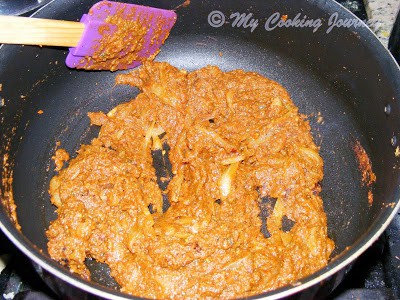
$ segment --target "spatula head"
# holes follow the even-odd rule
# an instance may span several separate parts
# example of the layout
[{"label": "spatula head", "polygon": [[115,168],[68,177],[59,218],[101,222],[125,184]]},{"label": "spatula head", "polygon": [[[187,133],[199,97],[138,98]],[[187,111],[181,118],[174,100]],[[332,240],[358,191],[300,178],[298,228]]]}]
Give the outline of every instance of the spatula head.
[{"label": "spatula head", "polygon": [[110,70],[112,71],[137,67],[145,60],[154,57],[159,51],[159,49],[168,36],[171,29],[175,23],[177,17],[174,11],[117,2],[101,1],[92,6],[88,14],[83,15],[80,22],[85,23],[85,28],[81,39],[77,46],[70,49],[66,61],[67,66],[71,68],[78,68],[90,70]]}]

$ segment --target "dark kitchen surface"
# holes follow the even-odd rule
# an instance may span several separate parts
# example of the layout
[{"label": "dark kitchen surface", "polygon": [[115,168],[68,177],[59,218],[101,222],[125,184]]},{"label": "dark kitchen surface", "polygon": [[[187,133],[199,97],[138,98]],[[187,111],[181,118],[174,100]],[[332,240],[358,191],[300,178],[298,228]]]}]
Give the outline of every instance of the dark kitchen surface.
[{"label": "dark kitchen surface", "polygon": [[[367,300],[372,299],[383,300],[400,299],[400,216],[398,213],[394,220],[378,241],[373,244],[354,264],[352,268],[344,280],[335,291],[328,299],[335,300],[347,300],[354,299]],[[38,276],[29,260],[16,248],[9,242],[2,232],[0,232],[0,299],[22,299],[26,300],[31,299],[58,299]],[[365,20],[367,19],[365,8],[362,0],[354,1],[337,1],[356,14],[360,19]],[[0,0],[0,9],[6,10],[3,6],[6,2],[13,3],[16,1],[4,1]],[[2,261],[6,262],[2,267]]]},{"label": "dark kitchen surface", "polygon": [[363,0],[337,0],[335,1],[341,4],[356,15],[356,16],[362,20],[367,20],[367,15],[365,7]]}]

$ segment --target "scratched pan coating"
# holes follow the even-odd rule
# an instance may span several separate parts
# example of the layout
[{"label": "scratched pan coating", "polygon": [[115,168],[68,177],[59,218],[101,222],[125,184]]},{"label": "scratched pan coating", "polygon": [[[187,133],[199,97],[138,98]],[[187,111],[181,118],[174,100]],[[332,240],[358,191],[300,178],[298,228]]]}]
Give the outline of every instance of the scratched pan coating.
[{"label": "scratched pan coating", "polygon": [[[296,294],[296,297],[319,298],[333,289],[351,262],[365,250],[386,228],[399,206],[399,159],[394,155],[400,126],[399,109],[400,79],[398,67],[385,49],[365,26],[348,28],[329,25],[337,11],[336,20],[354,19],[353,15],[333,1],[272,1],[192,1],[190,5],[177,9],[178,20],[161,52],[156,59],[190,71],[209,65],[216,65],[225,71],[236,69],[257,72],[282,84],[288,91],[301,113],[309,116],[312,132],[324,161],[324,179],[322,183],[322,194],[328,219],[328,233],[336,244],[334,258],[327,267],[297,283],[256,297],[281,297]],[[92,284],[84,281],[50,259],[47,255],[45,229],[56,216],[54,207],[50,204],[48,192],[49,179],[55,174],[52,159],[57,141],[72,155],[83,143],[87,143],[98,134],[98,128],[90,127],[87,111],[107,111],[118,104],[134,98],[139,90],[123,86],[113,86],[116,73],[79,71],[65,68],[66,49],[12,46],[3,46],[0,50],[0,82],[2,86],[0,97],[4,99],[4,106],[0,107],[1,155],[8,154],[13,174],[13,190],[22,234],[15,229],[2,208],[0,212],[0,225],[8,237],[27,255],[34,261],[41,275],[58,293],[83,299],[87,292],[107,298],[133,298],[118,292],[116,284],[108,274],[108,268],[93,261],[87,261],[94,278]],[[53,1],[37,13],[36,17],[77,20],[95,1],[70,1]],[[377,181],[373,187],[374,201],[370,207],[367,198],[368,189],[361,184],[361,176],[353,147],[356,141],[360,142],[370,156]],[[300,19],[309,20],[307,27],[281,26],[277,22],[287,17],[291,21],[299,14]],[[152,7],[175,8],[179,1],[151,1]]]}]

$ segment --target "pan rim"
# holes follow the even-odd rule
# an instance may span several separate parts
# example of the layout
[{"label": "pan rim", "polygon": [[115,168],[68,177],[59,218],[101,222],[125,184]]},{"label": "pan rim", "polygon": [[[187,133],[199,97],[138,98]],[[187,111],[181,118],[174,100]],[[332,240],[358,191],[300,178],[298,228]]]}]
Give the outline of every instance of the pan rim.
[{"label": "pan rim", "polygon": [[[44,269],[63,281],[89,293],[108,299],[114,300],[131,299],[148,299],[140,297],[128,295],[116,290],[115,292],[111,290],[109,292],[107,287],[100,286],[93,282],[86,281],[71,273],[69,273],[60,266],[53,266],[49,263],[52,262],[50,258],[40,252],[28,242],[24,236],[14,228],[17,234],[11,232],[0,218],[0,228],[10,241],[30,259]],[[330,277],[347,266],[355,260],[373,244],[387,228],[395,216],[400,210],[400,202],[399,200],[394,208],[390,208],[392,211],[385,221],[371,237],[367,235],[359,239],[353,246],[362,245],[353,253],[346,258],[346,254],[344,254],[342,260],[339,258],[336,266],[330,268],[329,264],[315,273],[286,286],[262,294],[250,296],[249,299],[266,299],[270,300],[279,299],[290,296],[313,286]]]},{"label": "pan rim", "polygon": [[[352,245],[354,247],[361,245],[356,251],[345,253],[336,262],[331,262],[325,267],[313,274],[301,280],[301,285],[294,283],[272,291],[249,297],[255,299],[278,299],[292,295],[313,286],[330,277],[347,266],[369,248],[379,237],[384,232],[400,209],[399,186],[394,193],[398,196],[396,207],[388,209],[389,214],[380,226],[373,225],[368,232]],[[116,291],[115,292],[103,286],[96,286],[96,283],[85,281],[79,278],[60,266],[52,265],[52,260],[48,257],[36,249],[23,235],[14,228],[8,229],[12,224],[10,220],[8,227],[3,221],[3,215],[7,217],[4,212],[0,212],[0,228],[5,234],[27,257],[46,270],[60,279],[82,290],[101,297],[109,299],[145,299],[136,296],[132,296]],[[400,72],[400,67],[389,50],[382,44],[374,32],[367,25],[363,24],[361,28],[367,29],[375,37],[368,36],[372,41],[377,42],[383,47],[397,68]],[[331,0],[330,1],[333,5],[337,5],[340,9],[346,11],[354,17],[357,18],[354,14],[341,4]],[[32,16],[46,7],[57,0],[52,0],[35,12]],[[316,3],[327,2],[318,0]],[[0,45],[1,50],[4,45]],[[329,265],[333,263],[334,267]]]}]

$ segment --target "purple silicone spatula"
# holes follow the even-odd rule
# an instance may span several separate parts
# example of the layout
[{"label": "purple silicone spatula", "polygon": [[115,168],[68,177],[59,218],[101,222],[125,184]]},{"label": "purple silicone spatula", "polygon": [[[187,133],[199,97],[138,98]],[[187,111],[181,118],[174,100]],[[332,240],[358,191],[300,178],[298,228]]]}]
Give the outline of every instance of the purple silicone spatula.
[{"label": "purple silicone spatula", "polygon": [[0,16],[0,43],[11,44],[17,44],[70,47],[66,61],[66,65],[71,68],[78,68],[92,70],[114,70],[134,68],[139,65],[145,60],[155,56],[168,36],[171,29],[175,23],[177,17],[175,11],[118,2],[102,1],[92,6],[88,13],[83,15],[79,22],[18,17],[12,16]]}]

